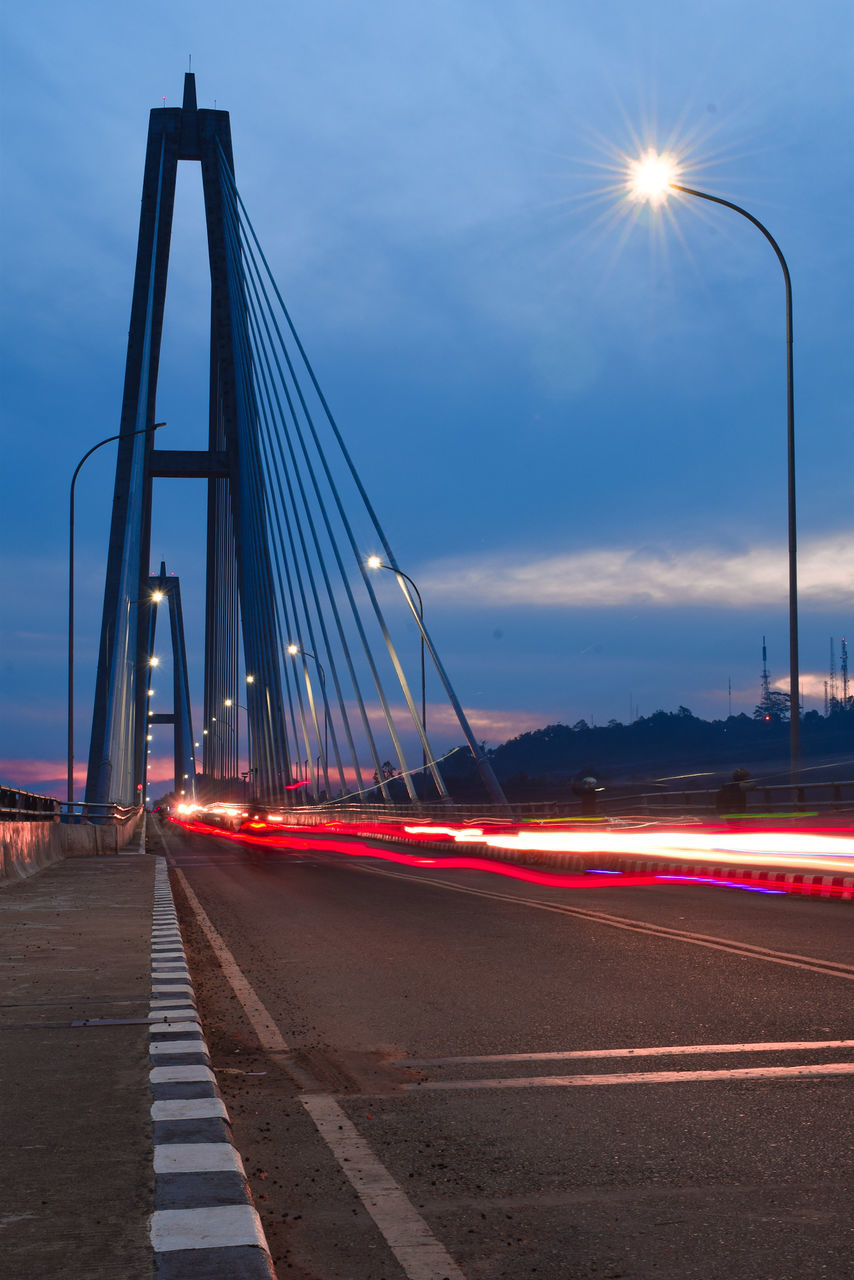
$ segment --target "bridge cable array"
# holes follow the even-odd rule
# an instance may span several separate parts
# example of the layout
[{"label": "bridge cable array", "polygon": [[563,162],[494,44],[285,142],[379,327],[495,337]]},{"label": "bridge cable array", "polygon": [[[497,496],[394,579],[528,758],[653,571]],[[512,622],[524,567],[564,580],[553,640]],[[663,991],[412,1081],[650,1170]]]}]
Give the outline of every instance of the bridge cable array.
[{"label": "bridge cable array", "polygon": [[[315,798],[379,791],[390,800],[389,777],[397,773],[411,801],[419,799],[414,779],[420,771],[444,800],[447,792],[368,568],[368,551],[380,547],[384,562],[393,572],[466,741],[494,800],[503,798],[453,690],[301,342],[235,184],[226,155],[220,147],[220,177],[225,209],[226,246],[236,358],[241,462],[241,532],[254,559],[269,555],[276,597],[257,611],[263,652],[278,659],[283,715],[269,705],[270,673],[256,673],[247,693],[253,754],[275,754],[275,723],[285,722],[291,773],[310,788]],[[425,770],[408,768],[402,738],[409,718],[423,753]],[[397,683],[406,707],[395,706],[386,688]],[[373,779],[365,779],[365,754],[373,764]]]}]

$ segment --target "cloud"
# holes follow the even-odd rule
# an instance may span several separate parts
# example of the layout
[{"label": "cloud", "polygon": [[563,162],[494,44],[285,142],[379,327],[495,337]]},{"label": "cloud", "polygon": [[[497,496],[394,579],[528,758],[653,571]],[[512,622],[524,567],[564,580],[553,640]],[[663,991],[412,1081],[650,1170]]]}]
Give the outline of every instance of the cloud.
[{"label": "cloud", "polygon": [[[801,671],[799,677],[801,699],[809,698],[822,702],[825,694],[825,686],[829,680],[826,673],[805,672]],[[786,693],[790,691],[789,677],[787,675],[770,681],[770,686],[774,690]],[[841,692],[841,679],[837,679],[837,697]]]},{"label": "cloud", "polygon": [[[544,712],[535,710],[491,709],[464,707],[464,714],[476,738],[493,742],[500,741],[540,727],[544,724]],[[443,734],[455,742],[462,743],[465,739],[453,709],[448,703],[427,703],[428,735],[435,750],[439,743],[433,740]],[[412,719],[404,703],[389,706],[392,717],[402,737],[412,738]],[[365,709],[374,729],[383,727],[385,723],[384,713],[378,704],[368,704]],[[351,722],[355,724],[357,709],[352,704],[347,707]]]},{"label": "cloud", "polygon": [[[614,547],[525,560],[511,554],[471,558],[455,557],[433,563],[419,573],[420,588],[435,600],[491,605],[588,608],[633,606],[654,608],[707,607],[738,609],[785,603],[788,591],[788,565],[785,547],[760,545],[736,551],[711,548],[677,549]],[[854,538],[850,532],[804,541],[798,553],[799,598],[801,603],[838,608],[854,604]]]}]

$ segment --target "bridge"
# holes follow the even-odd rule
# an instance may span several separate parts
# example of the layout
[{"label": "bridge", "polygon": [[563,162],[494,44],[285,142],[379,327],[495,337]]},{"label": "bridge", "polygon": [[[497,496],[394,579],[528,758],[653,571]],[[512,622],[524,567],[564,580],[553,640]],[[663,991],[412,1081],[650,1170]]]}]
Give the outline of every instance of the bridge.
[{"label": "bridge", "polygon": [[[194,75],[186,74],[182,107],[152,110],[147,145],[86,790],[87,805],[131,805],[145,791],[150,727],[167,722],[175,727],[175,790],[188,793],[200,772],[210,793],[238,777],[238,711],[244,709],[248,726],[250,778],[256,799],[278,803],[375,795],[389,802],[393,775],[409,801],[448,798],[447,788],[428,734],[425,689],[428,670],[454,714],[490,802],[504,804],[504,795],[468,721],[431,637],[416,586],[399,564],[281,295],[236,183],[228,112],[198,109]],[[211,283],[209,422],[205,450],[169,450],[155,437],[158,377],[176,176],[179,163],[200,163]],[[156,578],[149,567],[153,487],[159,479],[206,479],[208,487],[203,715],[201,735],[193,738],[179,591],[164,567]],[[175,682],[172,712],[150,714],[156,609],[169,605]],[[399,634],[413,619],[420,638],[420,670],[406,672]],[[398,602],[383,606],[376,581],[388,570],[401,589]],[[406,734],[417,746],[416,760],[404,753]]]},{"label": "bridge", "polygon": [[[487,1276],[841,1276],[851,1271],[850,1079],[854,1077],[850,908],[854,900],[851,781],[757,788],[763,814],[721,813],[715,790],[609,794],[605,818],[593,779],[571,805],[510,806],[470,726],[435,645],[418,587],[397,560],[274,279],[237,187],[227,112],[199,110],[189,73],[181,107],[151,111],[116,471],[85,801],[74,799],[73,667],[70,663],[68,801],[0,788],[0,962],[8,983],[0,1017],[4,1128],[16,1165],[4,1190],[4,1257],[15,1276],[128,1277],[346,1275],[354,1280],[464,1280]],[[211,288],[208,447],[172,450],[156,402],[176,174],[179,162],[201,164]],[[207,481],[204,671],[194,671],[186,650],[180,576],[150,565],[153,490],[161,479]],[[481,790],[471,809],[452,803],[428,725],[427,679],[453,714]],[[168,814],[143,811],[151,746],[157,726],[172,732],[175,803]],[[168,616],[170,696],[152,684]],[[202,724],[193,725],[191,686],[203,679]],[[241,711],[249,734],[246,770],[239,751]]]}]

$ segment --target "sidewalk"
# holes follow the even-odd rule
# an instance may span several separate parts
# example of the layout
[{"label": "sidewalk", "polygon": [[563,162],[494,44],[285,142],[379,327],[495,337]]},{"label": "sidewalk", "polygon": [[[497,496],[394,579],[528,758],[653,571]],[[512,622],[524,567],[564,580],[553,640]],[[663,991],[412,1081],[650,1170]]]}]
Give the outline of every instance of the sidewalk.
[{"label": "sidewalk", "polygon": [[68,859],[0,891],[0,1126],[3,1137],[0,1222],[0,1273],[19,1280],[138,1280],[152,1280],[153,1254],[148,1237],[148,1218],[154,1207],[148,1019],[151,990],[151,939],[155,859],[140,854]]},{"label": "sidewalk", "polygon": [[136,841],[129,851],[111,857],[68,858],[25,880],[0,888],[0,1203],[0,1276],[15,1280],[193,1280],[272,1277],[272,1267],[212,1071],[194,1002],[163,860],[140,852]]}]

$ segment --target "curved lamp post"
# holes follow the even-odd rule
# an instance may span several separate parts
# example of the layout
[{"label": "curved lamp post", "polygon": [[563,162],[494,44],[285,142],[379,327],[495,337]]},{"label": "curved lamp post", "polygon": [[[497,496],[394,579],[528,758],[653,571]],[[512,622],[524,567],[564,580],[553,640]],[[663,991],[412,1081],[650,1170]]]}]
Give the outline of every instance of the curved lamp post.
[{"label": "curved lamp post", "polygon": [[[248,708],[243,704],[229,698],[225,698],[222,706],[227,708],[234,707],[245,712],[247,721],[247,749],[248,761],[247,778],[252,772],[252,767],[251,736],[249,722],[249,715]],[[240,749],[239,744],[239,715],[236,716],[237,726],[238,771],[240,767],[239,756]],[[247,677],[249,683],[255,682]]]},{"label": "curved lamp post", "polygon": [[793,783],[797,780],[800,761],[800,711],[797,572],[794,415],[792,293],[789,269],[781,249],[767,228],[752,214],[737,204],[709,193],[678,183],[676,163],[670,157],[650,151],[641,159],[631,164],[629,186],[634,197],[656,205],[662,203],[670,191],[676,191],[729,208],[744,217],[759,230],[771,246],[779,262],[784,277],[786,318],[787,440],[788,573],[789,649],[790,665],[790,766]]},{"label": "curved lamp post", "polygon": [[[326,785],[326,792],[328,800],[330,788],[328,773],[328,719],[325,670],[317,656],[313,653],[303,649],[295,643],[290,643],[287,647],[287,651],[292,657],[301,656],[305,658],[310,658],[316,663],[320,677],[323,696],[324,722],[324,745],[323,772]],[[305,667],[306,684],[310,707],[315,723],[315,731],[318,732],[315,702],[307,667]]]},{"label": "curved lamp post", "polygon": [[[366,561],[367,567],[373,570],[378,569],[384,569],[393,573],[400,579],[404,579],[413,588],[418,604],[418,611],[421,624],[420,641],[422,729],[425,737],[427,732],[426,715],[426,690],[425,649],[423,629],[423,601],[419,590],[413,579],[401,570],[384,562],[377,555],[370,555]],[[423,769],[424,785],[426,785],[427,753],[423,749]]]},{"label": "curved lamp post", "polygon": [[68,638],[67,761],[67,800],[70,814],[73,808],[74,722],[74,532],[75,510],[75,489],[77,477],[85,461],[96,451],[107,444],[124,438],[148,434],[166,425],[164,421],[133,432],[115,434],[100,441],[89,449],[82,457],[74,470],[70,485],[69,504],[69,571]]}]

